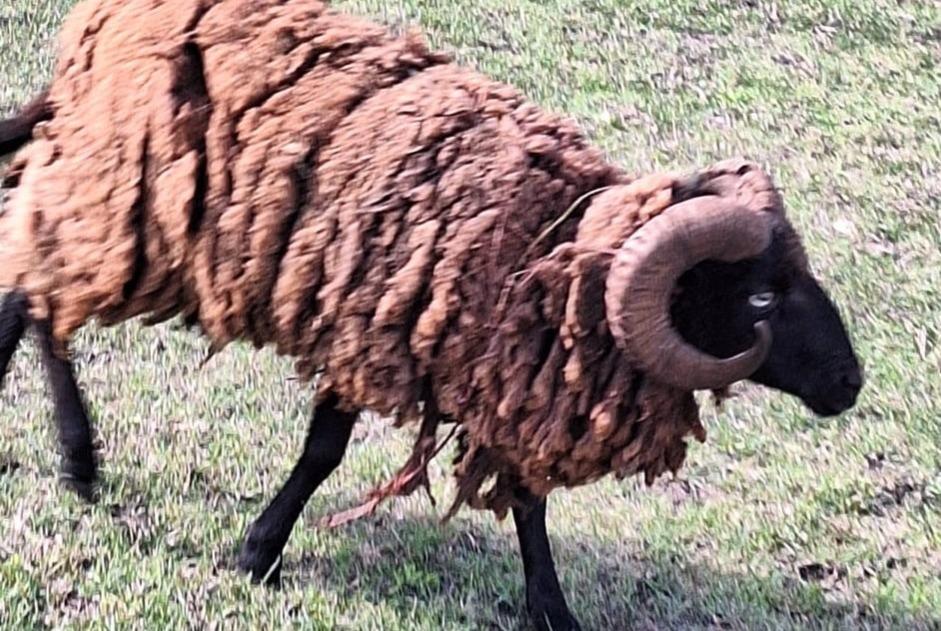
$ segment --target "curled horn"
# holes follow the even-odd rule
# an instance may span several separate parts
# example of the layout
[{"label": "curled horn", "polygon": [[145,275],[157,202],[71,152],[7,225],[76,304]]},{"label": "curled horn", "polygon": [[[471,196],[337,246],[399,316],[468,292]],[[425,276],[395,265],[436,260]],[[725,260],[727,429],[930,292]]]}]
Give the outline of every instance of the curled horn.
[{"label": "curled horn", "polygon": [[764,320],[755,324],[756,339],[751,348],[733,357],[722,359],[704,353],[685,341],[670,323],[670,301],[673,289],[680,275],[706,259],[732,262],[756,256],[770,245],[772,217],[768,213],[756,212],[720,196],[708,195],[680,202],[651,220],[627,240],[616,254],[606,283],[605,306],[609,327],[617,344],[639,362],[651,378],[686,390],[717,389],[750,376],[765,360],[772,344],[770,326]]}]

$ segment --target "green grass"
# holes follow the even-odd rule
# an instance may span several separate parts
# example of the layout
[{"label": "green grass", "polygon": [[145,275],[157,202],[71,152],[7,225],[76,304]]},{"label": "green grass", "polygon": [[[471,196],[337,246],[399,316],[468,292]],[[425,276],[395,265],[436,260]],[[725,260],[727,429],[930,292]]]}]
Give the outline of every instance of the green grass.
[{"label": "green grass", "polygon": [[[435,43],[455,52],[459,59],[518,86],[547,108],[572,114],[612,156],[634,171],[690,167],[741,153],[768,165],[779,182],[817,270],[843,309],[867,371],[868,384],[854,412],[822,421],[785,396],[748,387],[720,413],[706,405],[707,444],[695,447],[679,480],[644,489],[637,481],[606,481],[550,497],[550,533],[570,604],[589,629],[774,629],[941,628],[941,222],[941,5],[931,0],[642,0],[478,0],[354,0],[341,5],[397,25],[422,24]],[[350,505],[403,461],[411,435],[378,420],[361,423],[346,463],[312,500],[288,545],[283,592],[255,588],[229,568],[244,529],[285,477],[301,444],[311,393],[297,388],[289,361],[235,345],[199,370],[206,343],[169,325],[148,330],[133,323],[108,330],[88,328],[75,343],[77,364],[102,437],[105,485],[99,505],[88,507],[58,488],[50,410],[33,346],[19,355],[0,401],[0,626],[22,628],[50,626],[367,629],[514,629],[525,625],[521,574],[511,524],[466,511],[445,528],[435,522],[441,512],[420,495],[388,505],[372,519],[329,533],[316,528],[319,514]],[[50,39],[72,0],[4,0],[0,13],[0,110],[25,100],[51,73]],[[433,472],[438,500],[448,501],[451,491],[444,456]]]}]

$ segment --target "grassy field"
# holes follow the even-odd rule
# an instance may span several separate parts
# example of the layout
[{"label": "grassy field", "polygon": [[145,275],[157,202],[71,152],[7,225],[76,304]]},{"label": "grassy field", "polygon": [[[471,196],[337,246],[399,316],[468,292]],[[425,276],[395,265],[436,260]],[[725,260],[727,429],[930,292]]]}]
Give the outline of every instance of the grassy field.
[{"label": "grassy field", "polygon": [[[691,166],[742,153],[773,170],[816,267],[843,309],[867,371],[868,384],[856,410],[835,420],[817,420],[791,398],[745,386],[721,414],[706,404],[707,445],[696,445],[680,478],[646,489],[637,481],[607,481],[550,497],[550,533],[569,602],[587,629],[941,629],[941,10],[935,0],[539,0],[352,0],[340,5],[398,25],[421,23],[436,44],[455,52],[461,60],[516,85],[548,108],[573,114],[611,155],[635,171]],[[146,330],[134,323],[107,330],[88,328],[75,343],[77,363],[101,435],[105,483],[99,504],[88,507],[58,487],[50,407],[32,343],[18,357],[0,400],[0,627],[9,628],[84,627],[132,628],[525,629],[521,572],[511,524],[466,511],[444,528],[435,521],[441,512],[420,495],[388,505],[373,518],[329,533],[316,528],[319,514],[348,506],[395,469],[407,453],[410,437],[379,420],[361,423],[346,463],[313,500],[288,545],[283,591],[257,589],[229,568],[245,528],[287,475],[302,441],[311,393],[296,388],[289,361],[234,345],[199,370],[206,343],[169,325]],[[0,111],[23,101],[50,75],[52,36],[73,0],[3,0],[0,10]],[[452,493],[444,458],[432,472],[439,501]]]}]

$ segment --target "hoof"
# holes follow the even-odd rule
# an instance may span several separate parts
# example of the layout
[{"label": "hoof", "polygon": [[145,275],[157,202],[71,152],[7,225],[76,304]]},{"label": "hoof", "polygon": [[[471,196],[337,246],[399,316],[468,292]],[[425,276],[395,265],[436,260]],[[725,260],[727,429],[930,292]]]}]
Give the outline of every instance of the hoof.
[{"label": "hoof", "polygon": [[581,626],[568,609],[564,602],[558,603],[547,602],[545,603],[531,603],[529,607],[529,612],[535,628],[538,631],[581,631]]},{"label": "hoof", "polygon": [[253,542],[249,537],[242,546],[237,563],[239,570],[249,575],[253,584],[261,584],[275,588],[280,587],[281,579],[282,556],[280,551],[273,551],[262,543]]},{"label": "hoof", "polygon": [[534,626],[537,631],[581,631],[581,628],[577,621],[569,614],[556,620],[552,620],[547,613],[543,613],[541,618],[536,618],[534,613]]},{"label": "hoof", "polygon": [[80,498],[88,503],[93,504],[97,502],[97,495],[94,483],[89,481],[73,478],[64,473],[60,475],[59,480],[62,485],[80,497]]},{"label": "hoof", "polygon": [[83,462],[64,460],[62,464],[59,479],[61,484],[89,503],[97,502],[96,484],[98,480],[97,471],[94,462]]}]

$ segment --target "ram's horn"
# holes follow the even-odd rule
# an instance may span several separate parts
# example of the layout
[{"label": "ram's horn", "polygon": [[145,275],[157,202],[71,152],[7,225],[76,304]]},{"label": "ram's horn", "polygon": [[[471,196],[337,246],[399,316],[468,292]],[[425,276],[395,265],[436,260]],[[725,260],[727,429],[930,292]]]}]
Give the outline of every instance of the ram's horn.
[{"label": "ram's horn", "polygon": [[686,390],[719,389],[753,374],[766,358],[771,345],[771,331],[767,321],[755,324],[756,339],[751,348],[730,358],[717,358],[700,351],[684,340],[671,324],[670,301],[677,280],[686,271],[704,260],[732,262],[757,256],[770,245],[772,216],[768,213],[758,212],[730,203],[730,199],[711,195],[691,199],[677,204],[651,220],[627,240],[616,254],[606,283],[605,302],[607,320],[616,343],[629,354],[652,379]]}]

